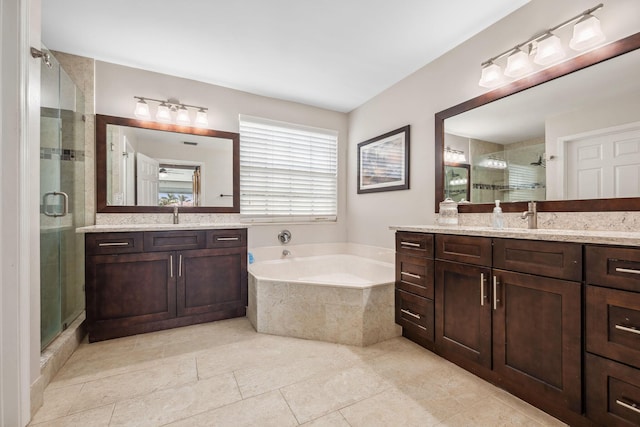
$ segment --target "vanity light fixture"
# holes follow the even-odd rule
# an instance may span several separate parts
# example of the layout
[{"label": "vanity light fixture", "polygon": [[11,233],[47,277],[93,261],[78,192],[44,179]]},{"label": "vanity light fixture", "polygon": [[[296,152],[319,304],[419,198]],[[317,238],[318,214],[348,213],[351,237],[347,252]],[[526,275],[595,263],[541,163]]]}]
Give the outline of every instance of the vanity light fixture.
[{"label": "vanity light fixture", "polygon": [[146,97],[134,96],[137,101],[134,111],[135,117],[144,120],[150,120],[151,116],[148,100],[159,104],[156,110],[155,119],[157,122],[170,123],[174,120],[173,113],[175,113],[175,123],[187,126],[191,126],[191,119],[189,109],[195,109],[196,113],[194,125],[200,127],[208,127],[209,123],[207,114],[208,108],[204,107],[181,103],[177,100],[173,99],[165,100],[160,100]]},{"label": "vanity light fixture", "polygon": [[561,41],[559,37],[549,32],[543,38],[538,41],[537,52],[534,61],[536,64],[544,66],[549,65],[562,59],[567,55],[561,45]]},{"label": "vanity light fixture", "polygon": [[466,161],[466,159],[463,151],[456,150],[449,148],[451,147],[446,147],[444,150],[444,161],[447,163],[462,163]]},{"label": "vanity light fixture", "polygon": [[508,56],[507,62],[507,66],[504,73],[507,77],[516,78],[523,76],[529,73],[532,69],[532,65],[529,59],[529,54],[519,49],[518,49]]},{"label": "vanity light fixture", "polygon": [[[482,63],[482,74],[478,85],[488,88],[496,87],[507,81],[504,76],[516,79],[527,75],[535,70],[529,56],[536,54],[532,62],[540,66],[535,71],[551,65],[565,58],[567,54],[562,47],[562,43],[560,39],[554,32],[575,22],[573,29],[573,36],[568,44],[571,49],[578,51],[586,50],[597,46],[604,42],[606,38],[600,27],[600,20],[591,14],[605,6],[601,3],[559,24],[546,30]],[[507,58],[506,68],[503,74],[498,61]]]}]

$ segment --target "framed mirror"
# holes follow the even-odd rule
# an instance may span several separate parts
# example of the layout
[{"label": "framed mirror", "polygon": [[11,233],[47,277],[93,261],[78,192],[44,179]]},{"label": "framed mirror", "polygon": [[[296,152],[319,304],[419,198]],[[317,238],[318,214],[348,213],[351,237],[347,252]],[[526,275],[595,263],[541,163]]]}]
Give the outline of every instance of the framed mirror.
[{"label": "framed mirror", "polygon": [[138,213],[171,212],[176,205],[182,212],[205,213],[239,213],[239,137],[237,133],[190,127],[102,115],[96,115],[96,192],[98,213]]},{"label": "framed mirror", "polygon": [[[470,204],[459,205],[460,212],[491,212],[494,200],[502,200],[503,210],[513,212],[526,210],[526,201],[537,200],[539,211],[609,211],[640,210],[640,79],[636,78],[640,65],[640,32],[574,58],[435,114],[435,212],[447,193],[447,169],[443,152],[452,150],[461,153],[470,169]],[[606,151],[612,153],[603,164],[585,162],[589,158],[606,159]],[[615,164],[620,154],[626,155],[625,164]],[[593,142],[604,136],[607,142]]]}]

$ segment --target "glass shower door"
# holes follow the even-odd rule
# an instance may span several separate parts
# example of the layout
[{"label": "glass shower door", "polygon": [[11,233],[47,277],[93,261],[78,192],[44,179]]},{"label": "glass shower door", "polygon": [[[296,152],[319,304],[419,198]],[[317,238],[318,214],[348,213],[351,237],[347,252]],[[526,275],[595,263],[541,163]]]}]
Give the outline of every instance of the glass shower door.
[{"label": "glass shower door", "polygon": [[40,171],[40,231],[41,291],[41,347],[44,348],[84,310],[84,247],[82,236],[75,233],[75,228],[84,225],[84,135],[85,129],[83,117],[84,99],[82,93],[64,71],[57,60],[50,55],[51,67],[42,64],[41,80]]}]

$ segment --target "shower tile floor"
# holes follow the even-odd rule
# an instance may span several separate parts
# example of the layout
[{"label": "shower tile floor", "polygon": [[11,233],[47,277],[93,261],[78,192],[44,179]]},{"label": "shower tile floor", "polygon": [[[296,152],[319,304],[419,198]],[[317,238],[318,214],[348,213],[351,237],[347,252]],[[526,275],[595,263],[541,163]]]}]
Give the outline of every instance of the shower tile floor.
[{"label": "shower tile floor", "polygon": [[81,345],[45,390],[44,405],[33,418],[31,426],[234,426],[421,426],[563,426],[558,420],[401,337],[363,348],[256,333],[246,318],[234,319],[95,343]]}]

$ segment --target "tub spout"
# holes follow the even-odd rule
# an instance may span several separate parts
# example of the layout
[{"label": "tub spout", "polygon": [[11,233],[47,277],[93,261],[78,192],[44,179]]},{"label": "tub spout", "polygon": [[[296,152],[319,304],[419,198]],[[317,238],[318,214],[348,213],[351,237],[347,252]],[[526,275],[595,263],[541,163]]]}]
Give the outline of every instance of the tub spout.
[{"label": "tub spout", "polygon": [[283,258],[284,257],[286,257],[292,254],[291,253],[290,251],[285,249],[285,250],[282,251]]}]

